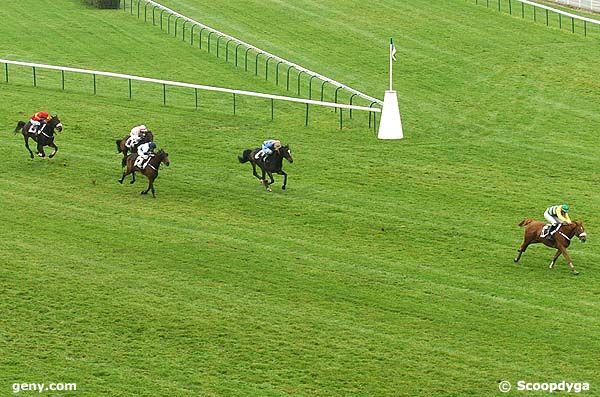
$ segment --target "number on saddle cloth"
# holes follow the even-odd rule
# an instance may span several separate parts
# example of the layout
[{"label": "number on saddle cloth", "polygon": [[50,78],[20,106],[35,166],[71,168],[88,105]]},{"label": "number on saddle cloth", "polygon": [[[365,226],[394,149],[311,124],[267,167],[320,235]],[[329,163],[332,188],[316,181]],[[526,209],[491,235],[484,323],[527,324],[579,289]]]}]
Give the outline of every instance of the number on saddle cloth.
[{"label": "number on saddle cloth", "polygon": [[39,124],[34,124],[32,123],[28,131],[28,133],[33,134],[37,134],[38,130]]},{"label": "number on saddle cloth", "polygon": [[559,229],[561,225],[559,223],[558,225],[546,224],[542,229],[542,230],[539,237],[544,238],[550,237]]}]

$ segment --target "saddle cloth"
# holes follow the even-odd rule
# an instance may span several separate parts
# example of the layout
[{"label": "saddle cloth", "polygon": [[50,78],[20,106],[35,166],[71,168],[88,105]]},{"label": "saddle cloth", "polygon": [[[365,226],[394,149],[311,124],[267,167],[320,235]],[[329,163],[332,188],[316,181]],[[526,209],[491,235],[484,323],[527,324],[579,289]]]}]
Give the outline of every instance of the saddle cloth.
[{"label": "saddle cloth", "polygon": [[141,156],[138,156],[135,161],[134,165],[143,170],[144,169],[146,168],[150,161],[154,156],[155,155],[151,155],[146,158],[145,158]]},{"label": "saddle cloth", "polygon": [[[553,225],[551,224],[546,224],[542,229],[540,236],[541,238],[545,238],[549,236],[549,234],[552,229]],[[556,229],[555,229],[553,234],[557,231],[558,231],[561,225],[559,224]]]}]

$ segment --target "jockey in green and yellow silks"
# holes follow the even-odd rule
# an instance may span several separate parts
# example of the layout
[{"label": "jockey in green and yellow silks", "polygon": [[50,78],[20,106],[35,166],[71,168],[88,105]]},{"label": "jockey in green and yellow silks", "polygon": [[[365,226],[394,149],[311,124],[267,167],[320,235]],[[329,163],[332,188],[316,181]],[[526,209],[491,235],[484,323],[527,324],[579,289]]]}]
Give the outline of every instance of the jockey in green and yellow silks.
[{"label": "jockey in green and yellow silks", "polygon": [[572,222],[570,218],[568,213],[570,208],[568,204],[561,205],[556,205],[548,207],[545,211],[544,214],[545,219],[549,221],[552,226],[550,229],[550,235],[554,234],[558,229],[560,225],[565,224],[569,224]]}]

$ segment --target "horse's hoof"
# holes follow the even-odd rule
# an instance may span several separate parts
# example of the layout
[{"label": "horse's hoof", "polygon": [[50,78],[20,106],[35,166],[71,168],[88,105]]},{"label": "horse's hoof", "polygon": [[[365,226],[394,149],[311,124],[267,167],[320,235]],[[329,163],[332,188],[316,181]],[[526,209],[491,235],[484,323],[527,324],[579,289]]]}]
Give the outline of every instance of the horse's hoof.
[{"label": "horse's hoof", "polygon": [[132,180],[131,182],[130,180],[130,184],[134,184],[136,182]]},{"label": "horse's hoof", "polygon": [[282,186],[282,190],[286,190],[286,186]]},{"label": "horse's hoof", "polygon": [[121,184],[123,184],[123,180],[119,180],[117,181]]},{"label": "horse's hoof", "polygon": [[140,194],[142,195],[146,195],[148,193],[144,191],[143,190]]},{"label": "horse's hoof", "polygon": [[581,274],[577,271],[573,271],[573,275],[577,276],[577,275]]},{"label": "horse's hoof", "polygon": [[52,158],[56,155],[52,154],[48,156],[50,157],[48,158]]},{"label": "horse's hoof", "polygon": [[554,265],[554,263],[550,263],[549,268],[550,269],[552,269]]},{"label": "horse's hoof", "polygon": [[518,261],[518,259],[516,258],[514,258],[514,262],[517,263]]}]

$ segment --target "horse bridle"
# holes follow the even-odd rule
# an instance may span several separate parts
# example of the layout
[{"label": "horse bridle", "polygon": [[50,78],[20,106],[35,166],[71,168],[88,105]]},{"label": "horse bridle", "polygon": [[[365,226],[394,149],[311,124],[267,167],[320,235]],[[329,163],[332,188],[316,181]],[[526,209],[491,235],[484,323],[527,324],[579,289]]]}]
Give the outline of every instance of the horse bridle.
[{"label": "horse bridle", "polygon": [[[569,237],[562,232],[563,231],[558,231],[559,234],[563,236],[563,237],[569,241],[571,241],[572,237]],[[584,231],[576,236],[580,239],[583,237],[586,237],[587,235],[585,231]]]}]

